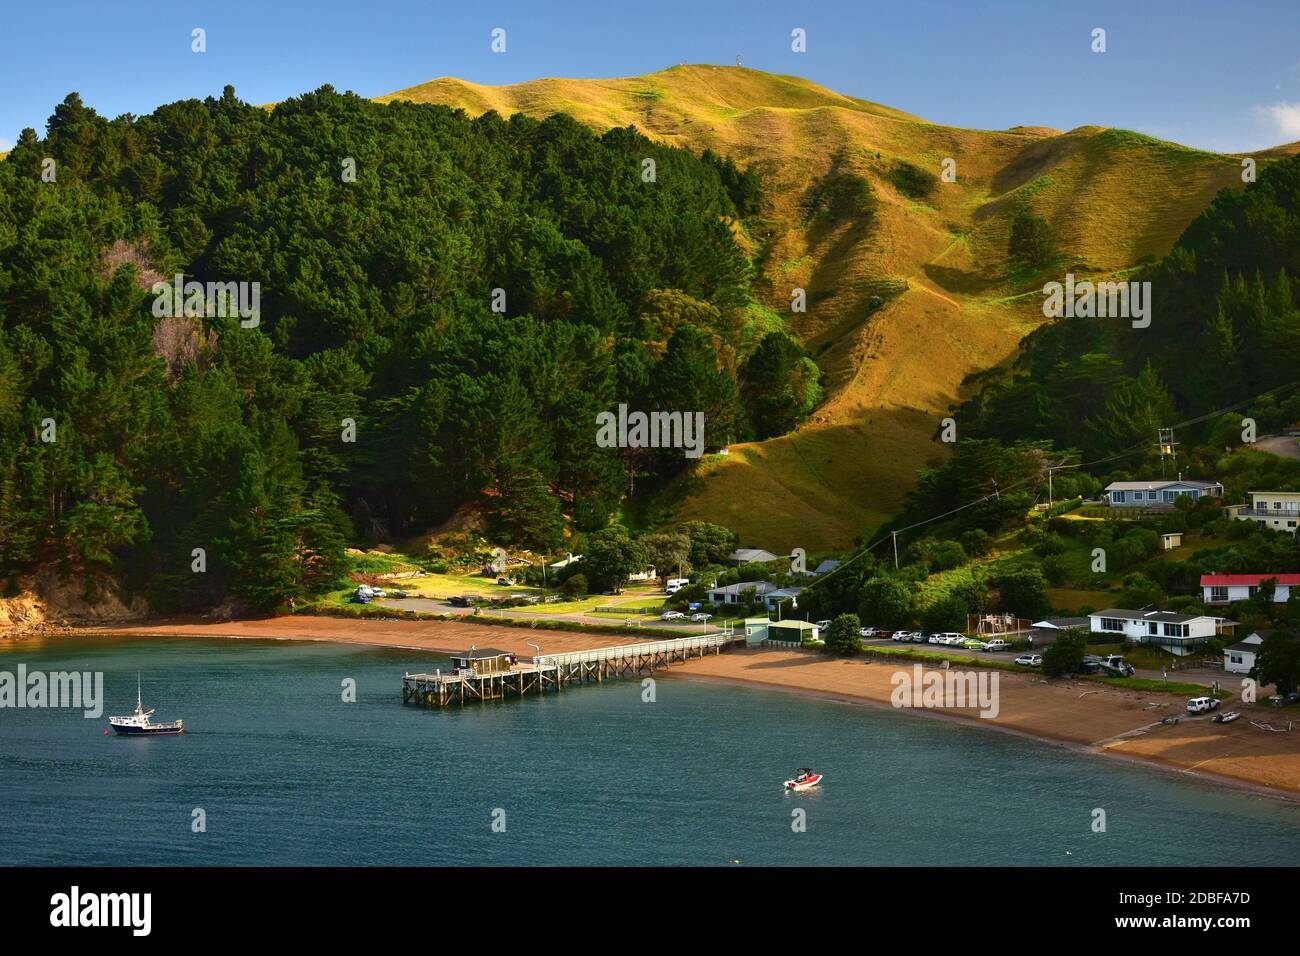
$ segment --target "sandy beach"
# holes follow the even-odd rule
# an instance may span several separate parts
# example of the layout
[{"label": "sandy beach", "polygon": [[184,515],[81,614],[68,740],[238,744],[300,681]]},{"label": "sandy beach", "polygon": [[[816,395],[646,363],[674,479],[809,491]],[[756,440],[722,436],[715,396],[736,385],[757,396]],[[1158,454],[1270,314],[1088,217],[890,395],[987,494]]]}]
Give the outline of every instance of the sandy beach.
[{"label": "sandy beach", "polygon": [[[1076,680],[1049,681],[1036,674],[998,671],[999,701],[997,717],[981,718],[977,707],[913,708],[920,715],[961,721],[995,730],[1023,734],[1107,755],[1141,761],[1240,786],[1260,788],[1288,798],[1300,798],[1300,723],[1294,732],[1286,732],[1288,714],[1269,707],[1226,700],[1224,709],[1242,710],[1242,718],[1230,724],[1215,724],[1208,718],[1187,718],[1182,696],[1136,691]],[[530,641],[540,644],[546,654],[650,640],[652,635],[579,633],[488,624],[290,616],[219,623],[171,623],[74,629],[71,634],[85,636],[121,634],[210,638],[327,641],[451,653],[476,645],[532,656]],[[669,678],[719,680],[891,708],[892,676],[901,669],[911,671],[912,663],[831,658],[811,652],[771,649],[743,649],[680,664],[662,673]],[[1181,717],[1177,725],[1160,724],[1164,716]]]}]

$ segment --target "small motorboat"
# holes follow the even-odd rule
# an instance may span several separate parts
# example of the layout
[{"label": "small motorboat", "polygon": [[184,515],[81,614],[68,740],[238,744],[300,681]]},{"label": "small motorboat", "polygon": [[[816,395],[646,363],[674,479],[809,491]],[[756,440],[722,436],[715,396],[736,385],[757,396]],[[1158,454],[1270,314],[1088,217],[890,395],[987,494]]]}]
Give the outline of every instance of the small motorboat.
[{"label": "small motorboat", "polygon": [[183,734],[183,720],[163,723],[154,723],[150,719],[155,712],[152,708],[147,711],[143,709],[138,675],[137,698],[137,706],[133,715],[129,717],[109,717],[110,726],[118,735],[133,736],[145,736]]},{"label": "small motorboat", "polygon": [[1241,716],[1240,712],[1233,711],[1225,713],[1221,712],[1214,715],[1212,719],[1215,722],[1224,723],[1228,723],[1237,719]]},{"label": "small motorboat", "polygon": [[797,791],[804,791],[818,786],[824,777],[810,768],[800,768],[792,779],[786,780],[784,786],[786,790]]}]

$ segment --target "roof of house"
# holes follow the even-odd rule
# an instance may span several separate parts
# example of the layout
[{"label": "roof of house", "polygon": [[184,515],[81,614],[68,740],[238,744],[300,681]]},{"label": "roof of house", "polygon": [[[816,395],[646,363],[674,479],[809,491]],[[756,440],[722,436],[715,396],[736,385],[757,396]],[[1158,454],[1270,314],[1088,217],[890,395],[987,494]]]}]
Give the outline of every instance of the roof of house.
[{"label": "roof of house", "polygon": [[743,562],[765,562],[777,560],[778,556],[761,549],[737,549],[729,555],[729,560]]},{"label": "roof of house", "polygon": [[559,560],[550,564],[550,568],[561,568],[569,565],[569,564],[578,562],[582,560],[583,555],[574,555],[570,554],[568,557]]},{"label": "roof of house", "polygon": [[764,596],[768,598],[779,597],[796,597],[806,589],[802,587],[786,587],[767,592]]},{"label": "roof of house", "polygon": [[710,589],[709,593],[729,593],[738,595],[751,588],[755,589],[756,593],[761,596],[778,589],[769,581],[748,581],[717,587]]},{"label": "roof of house", "polygon": [[826,559],[817,566],[813,573],[818,574],[828,573],[840,567],[841,561],[833,559]]},{"label": "roof of house", "polygon": [[1046,619],[1038,622],[1034,622],[1030,627],[1037,628],[1045,628],[1062,629],[1083,627],[1087,627],[1090,620],[1086,617],[1067,617],[1065,618]]},{"label": "roof of house", "polygon": [[1195,620],[1204,619],[1219,620],[1209,615],[1189,615],[1166,611],[1149,611],[1115,608],[1110,608],[1090,613],[1089,618],[1104,617],[1153,621],[1164,623],[1185,623]]},{"label": "roof of house", "polygon": [[775,621],[769,623],[769,629],[776,628],[795,628],[803,630],[812,629],[816,629],[817,625],[809,622],[798,620],[784,620],[779,622]]},{"label": "roof of house", "polygon": [[1176,480],[1121,481],[1109,483],[1104,490],[1108,491],[1117,490],[1121,491],[1134,490],[1157,490],[1179,485],[1206,488],[1219,486],[1219,482],[1213,481],[1186,479]]},{"label": "roof of house", "polygon": [[1224,649],[1225,653],[1229,651],[1234,651],[1254,653],[1258,652],[1260,645],[1258,642],[1252,642],[1248,640],[1243,641],[1228,645]]},{"label": "roof of house", "polygon": [[1269,579],[1275,579],[1278,585],[1291,586],[1300,585],[1300,573],[1287,574],[1267,573],[1259,574],[1205,574],[1201,576],[1200,582],[1202,587],[1213,586],[1256,586]]},{"label": "roof of house", "polygon": [[493,648],[477,648],[456,653],[449,655],[454,659],[459,659],[478,660],[506,656],[511,656],[514,652]]}]

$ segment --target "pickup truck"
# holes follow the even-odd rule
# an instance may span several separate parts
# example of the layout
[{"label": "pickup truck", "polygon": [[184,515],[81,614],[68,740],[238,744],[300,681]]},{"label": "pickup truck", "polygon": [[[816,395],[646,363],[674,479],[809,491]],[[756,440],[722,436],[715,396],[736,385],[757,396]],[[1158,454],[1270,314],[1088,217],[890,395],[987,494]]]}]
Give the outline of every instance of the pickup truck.
[{"label": "pickup truck", "polygon": [[1000,639],[995,639],[990,641],[986,644],[984,649],[987,651],[1000,651],[1007,650],[1011,647],[1009,643]]}]

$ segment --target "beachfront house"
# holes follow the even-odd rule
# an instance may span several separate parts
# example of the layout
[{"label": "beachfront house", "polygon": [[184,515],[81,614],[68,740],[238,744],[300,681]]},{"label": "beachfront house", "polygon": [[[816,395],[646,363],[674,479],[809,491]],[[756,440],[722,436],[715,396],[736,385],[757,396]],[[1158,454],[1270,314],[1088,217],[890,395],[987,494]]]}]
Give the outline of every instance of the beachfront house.
[{"label": "beachfront house", "polygon": [[1251,633],[1240,642],[1229,645],[1224,648],[1224,667],[1226,672],[1245,674],[1250,672],[1255,665],[1257,652],[1264,640],[1271,632],[1267,630],[1260,630]]},{"label": "beachfront house", "polygon": [[1248,491],[1249,504],[1232,506],[1228,510],[1236,520],[1253,520],[1272,529],[1285,531],[1295,534],[1300,517],[1300,492]]},{"label": "beachfront house", "polygon": [[757,600],[778,589],[772,583],[765,581],[747,581],[713,588],[707,592],[707,600],[715,605],[740,604],[744,599],[745,592],[752,589]]},{"label": "beachfront house", "polygon": [[1115,508],[1133,508],[1163,510],[1172,509],[1177,499],[1183,495],[1194,501],[1204,497],[1222,497],[1224,492],[1223,486],[1217,482],[1179,478],[1175,480],[1117,481],[1107,485],[1104,491],[1104,498],[1109,506]]},{"label": "beachfront house", "polygon": [[1206,615],[1189,615],[1166,611],[1138,610],[1110,608],[1089,614],[1089,630],[1093,633],[1113,634],[1124,640],[1158,647],[1178,656],[1186,656],[1215,636],[1236,626],[1234,622]]},{"label": "beachfront house", "polygon": [[645,570],[630,574],[628,578],[628,582],[640,582],[657,579],[657,569],[653,565],[649,565]]},{"label": "beachfront house", "polygon": [[481,648],[472,647],[469,651],[462,652],[451,655],[453,666],[457,672],[471,672],[478,675],[496,674],[510,671],[515,661],[515,656],[510,652],[492,648]]},{"label": "beachfront house", "polygon": [[1275,583],[1273,598],[1274,603],[1286,603],[1290,597],[1293,589],[1300,586],[1300,574],[1206,574],[1201,576],[1200,582],[1203,593],[1203,603],[1220,605],[1247,600],[1255,596],[1264,581],[1272,579]]},{"label": "beachfront house", "polygon": [[760,549],[736,549],[728,556],[727,561],[733,566],[738,566],[749,563],[763,563],[778,560],[778,556],[768,551]]}]

